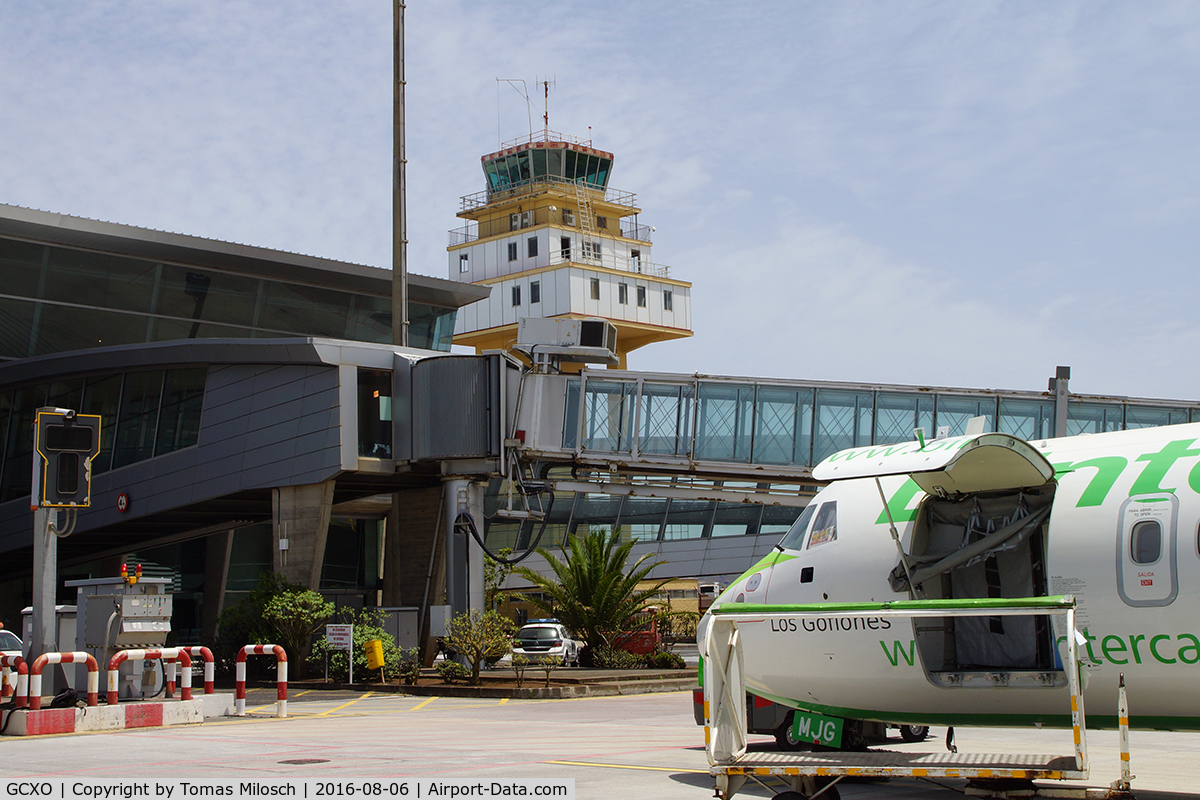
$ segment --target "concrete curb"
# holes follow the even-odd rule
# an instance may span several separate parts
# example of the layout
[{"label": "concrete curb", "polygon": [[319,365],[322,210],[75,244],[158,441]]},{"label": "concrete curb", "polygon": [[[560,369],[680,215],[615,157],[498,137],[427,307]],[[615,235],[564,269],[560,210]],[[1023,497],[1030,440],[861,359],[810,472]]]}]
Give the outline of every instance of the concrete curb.
[{"label": "concrete curb", "polygon": [[5,736],[24,736],[120,730],[188,724],[198,724],[204,721],[205,700],[201,697],[186,701],[133,702],[112,706],[105,705],[83,708],[70,708],[15,711],[6,731]]},{"label": "concrete curb", "polygon": [[694,688],[695,679],[690,677],[685,679],[665,680],[627,680],[579,684],[568,686],[526,686],[519,689],[478,686],[445,685],[425,686],[407,686],[395,687],[397,692],[418,696],[434,696],[525,699],[554,699],[641,694],[649,693],[682,691]]},{"label": "concrete curb", "polygon": [[[468,686],[461,684],[438,684],[421,686],[369,683],[354,684],[314,682],[293,682],[289,684],[291,690],[350,691],[450,697],[530,699],[556,699],[639,694],[690,690],[696,686],[695,670],[658,671],[626,670],[617,672],[603,671],[583,671],[579,674],[554,673],[552,680],[558,685],[545,687],[543,676],[526,676],[523,687]],[[486,676],[511,680],[516,677],[509,671],[491,671]],[[274,684],[260,682],[247,685],[257,688],[273,688]],[[429,671],[424,677],[430,677],[433,673]]]}]

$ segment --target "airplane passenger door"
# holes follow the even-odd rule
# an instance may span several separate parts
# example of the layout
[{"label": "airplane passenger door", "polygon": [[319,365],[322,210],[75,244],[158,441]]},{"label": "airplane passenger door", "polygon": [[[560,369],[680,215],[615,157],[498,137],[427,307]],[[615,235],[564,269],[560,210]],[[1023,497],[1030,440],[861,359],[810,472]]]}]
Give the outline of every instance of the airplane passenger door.
[{"label": "airplane passenger door", "polygon": [[1118,593],[1128,606],[1137,607],[1167,606],[1173,602],[1178,593],[1177,538],[1178,499],[1173,493],[1161,492],[1130,497],[1123,504],[1120,511],[1116,558]]}]

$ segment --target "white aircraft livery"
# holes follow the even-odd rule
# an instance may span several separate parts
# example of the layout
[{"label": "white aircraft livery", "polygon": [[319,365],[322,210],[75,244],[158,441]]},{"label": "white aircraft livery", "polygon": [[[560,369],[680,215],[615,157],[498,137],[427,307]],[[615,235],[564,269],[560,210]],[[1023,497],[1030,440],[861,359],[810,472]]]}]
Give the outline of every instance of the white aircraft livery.
[{"label": "white aircraft livery", "polygon": [[713,607],[830,603],[829,614],[739,623],[745,684],[753,694],[811,713],[841,718],[938,725],[1071,726],[1066,671],[1068,633],[1062,616],[922,617],[901,619],[837,613],[837,604],[923,599],[1074,597],[1089,727],[1116,727],[1118,677],[1126,676],[1131,727],[1173,730],[1200,729],[1200,423],[1025,442],[1008,434],[992,433],[840,451],[814,468],[813,478],[827,482],[773,551],[725,590]]}]

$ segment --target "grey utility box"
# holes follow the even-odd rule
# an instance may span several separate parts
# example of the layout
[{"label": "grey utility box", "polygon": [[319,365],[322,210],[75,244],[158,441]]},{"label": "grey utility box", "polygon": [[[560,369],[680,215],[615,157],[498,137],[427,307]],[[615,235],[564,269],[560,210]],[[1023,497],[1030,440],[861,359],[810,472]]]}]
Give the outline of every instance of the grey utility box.
[{"label": "grey utility box", "polygon": [[[76,649],[91,654],[99,666],[101,692],[105,691],[107,684],[107,666],[110,658],[120,650],[162,648],[171,630],[172,597],[168,590],[173,581],[162,578],[142,578],[132,585],[118,577],[71,581],[64,584],[77,589]],[[121,697],[140,697],[157,693],[162,687],[163,671],[161,662],[139,660],[135,662],[125,661],[120,668],[119,692]],[[77,687],[86,677],[86,667],[77,667]]]}]

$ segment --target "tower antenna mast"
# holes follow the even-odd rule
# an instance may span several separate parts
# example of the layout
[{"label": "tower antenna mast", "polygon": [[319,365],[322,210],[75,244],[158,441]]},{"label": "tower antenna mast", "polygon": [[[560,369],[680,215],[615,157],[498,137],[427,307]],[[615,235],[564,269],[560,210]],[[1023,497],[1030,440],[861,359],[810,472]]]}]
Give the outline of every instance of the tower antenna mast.
[{"label": "tower antenna mast", "polygon": [[549,141],[549,126],[548,101],[550,86],[556,84],[556,80],[543,80],[542,82],[544,89],[544,113],[543,117],[544,125],[544,138]]},{"label": "tower antenna mast", "polygon": [[[499,119],[499,109],[500,105],[499,94],[499,83],[507,83],[525,99],[527,107],[527,118],[529,129],[529,136],[532,141],[532,127],[531,102],[526,83],[524,79],[503,79],[497,78],[498,94],[498,140],[500,140]],[[517,89],[516,83],[521,83],[521,89]]]}]

